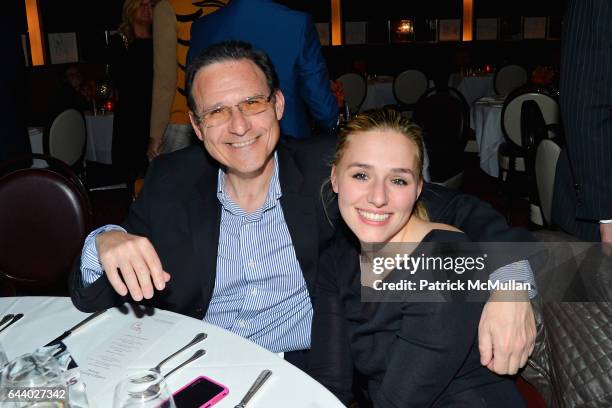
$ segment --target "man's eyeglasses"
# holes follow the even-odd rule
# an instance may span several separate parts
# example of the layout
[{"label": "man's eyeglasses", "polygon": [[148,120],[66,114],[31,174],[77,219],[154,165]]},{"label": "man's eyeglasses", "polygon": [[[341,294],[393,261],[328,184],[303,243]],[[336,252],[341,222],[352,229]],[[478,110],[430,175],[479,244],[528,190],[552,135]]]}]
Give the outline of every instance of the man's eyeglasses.
[{"label": "man's eyeglasses", "polygon": [[199,116],[194,115],[195,119],[198,124],[202,123],[207,128],[223,125],[229,121],[232,115],[232,108],[235,106],[244,116],[252,116],[264,112],[268,107],[270,101],[274,94],[273,90],[267,97],[263,95],[258,95],[250,97],[232,106],[218,106],[205,111]]}]

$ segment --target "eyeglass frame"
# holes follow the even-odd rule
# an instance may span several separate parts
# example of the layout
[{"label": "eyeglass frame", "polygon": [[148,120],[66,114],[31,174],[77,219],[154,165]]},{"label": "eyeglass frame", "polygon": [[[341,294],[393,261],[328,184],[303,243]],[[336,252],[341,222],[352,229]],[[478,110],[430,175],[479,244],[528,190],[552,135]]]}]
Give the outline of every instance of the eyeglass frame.
[{"label": "eyeglass frame", "polygon": [[[232,108],[236,107],[240,112],[242,114],[247,117],[257,115],[266,111],[267,108],[259,112],[251,114],[244,114],[239,105],[250,100],[254,98],[264,97],[265,103],[269,104],[271,100],[275,97],[276,89],[273,89],[267,97],[261,94],[250,96],[241,101],[236,104],[232,105],[222,105],[210,108],[206,110],[199,115],[192,112],[190,113],[194,118],[197,125],[204,124],[205,128],[215,127],[223,125],[227,123],[231,120],[233,113]],[[217,125],[211,126],[205,126],[204,116],[209,113],[220,108],[229,108],[230,114],[229,119],[226,121]]]}]

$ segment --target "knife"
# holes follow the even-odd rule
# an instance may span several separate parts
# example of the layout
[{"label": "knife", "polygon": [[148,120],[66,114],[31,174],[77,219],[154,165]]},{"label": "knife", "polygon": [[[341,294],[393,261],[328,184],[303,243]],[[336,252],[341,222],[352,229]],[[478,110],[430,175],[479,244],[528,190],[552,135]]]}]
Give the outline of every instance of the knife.
[{"label": "knife", "polygon": [[89,316],[68,330],[58,337],[49,342],[44,346],[49,346],[60,342],[69,336],[79,328],[86,324],[97,317],[106,312],[106,309],[94,313]]},{"label": "knife", "polygon": [[4,316],[0,322],[0,327],[4,325],[4,324],[10,320],[12,320],[14,316],[14,314],[6,314],[8,315]]},{"label": "knife", "polygon": [[0,330],[1,333],[3,331],[15,323],[19,320],[24,316],[22,313],[21,313],[14,315],[10,321],[1,329]]}]

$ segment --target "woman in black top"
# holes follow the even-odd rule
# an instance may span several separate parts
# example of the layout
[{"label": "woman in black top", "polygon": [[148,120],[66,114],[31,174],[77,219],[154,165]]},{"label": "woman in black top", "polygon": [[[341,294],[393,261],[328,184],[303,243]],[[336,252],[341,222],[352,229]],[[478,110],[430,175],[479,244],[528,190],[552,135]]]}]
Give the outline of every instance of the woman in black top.
[{"label": "woman in black top", "polygon": [[109,60],[110,76],[117,92],[117,101],[114,122],[114,130],[112,152],[112,162],[121,172],[130,185],[133,180],[144,172],[148,164],[146,153],[149,140],[149,129],[152,95],[153,61],[152,38],[152,9],[151,0],[125,0],[123,7],[122,20],[117,33],[110,38],[109,45]]},{"label": "woman in black top", "polygon": [[[360,255],[366,243],[415,243],[414,254],[438,255],[440,245],[425,244],[430,242],[459,243],[468,241],[465,235],[452,226],[430,222],[424,208],[418,201],[422,186],[423,145],[420,129],[393,110],[366,112],[358,115],[341,130],[331,175],[331,185],[337,197],[342,218],[351,232],[340,234],[334,245],[322,256],[315,299],[310,362],[310,374],[327,387],[345,404],[350,403],[354,368],[367,378],[367,393],[376,407],[520,407],[525,405],[510,379],[496,375],[481,365],[476,340],[482,303],[422,302],[364,302],[361,297],[373,293],[377,283],[366,273],[360,273]],[[388,283],[397,278],[395,270],[381,280]]]}]

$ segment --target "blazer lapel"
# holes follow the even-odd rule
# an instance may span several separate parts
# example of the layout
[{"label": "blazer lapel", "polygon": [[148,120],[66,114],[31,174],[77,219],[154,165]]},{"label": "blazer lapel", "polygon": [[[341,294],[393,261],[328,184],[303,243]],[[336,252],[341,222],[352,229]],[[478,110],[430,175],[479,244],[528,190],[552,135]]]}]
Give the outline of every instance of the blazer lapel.
[{"label": "blazer lapel", "polygon": [[282,193],[280,201],[286,223],[289,230],[296,255],[306,281],[309,291],[313,295],[315,285],[318,248],[318,235],[316,215],[316,211],[312,195],[306,194],[302,190],[304,183],[303,175],[297,167],[291,154],[286,148],[280,145],[278,149],[279,175]]},{"label": "blazer lapel", "polygon": [[217,257],[220,229],[221,207],[216,195],[217,181],[215,172],[215,177],[201,177],[197,184],[198,195],[189,203],[189,215],[192,227],[193,248],[195,261],[194,272],[199,277],[203,303],[196,306],[196,313],[201,314],[200,319],[205,315],[213,293],[216,274]]}]

